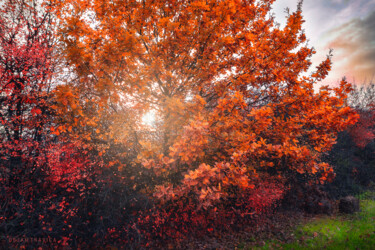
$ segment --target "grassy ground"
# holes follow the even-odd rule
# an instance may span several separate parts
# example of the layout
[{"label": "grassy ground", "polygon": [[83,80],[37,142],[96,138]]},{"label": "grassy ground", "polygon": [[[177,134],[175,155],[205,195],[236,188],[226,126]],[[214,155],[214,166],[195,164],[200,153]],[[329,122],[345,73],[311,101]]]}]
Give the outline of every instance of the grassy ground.
[{"label": "grassy ground", "polygon": [[[375,249],[375,206],[374,193],[368,193],[361,196],[361,212],[351,215],[322,216],[316,217],[310,221],[298,227],[292,234],[292,240],[287,243],[276,240],[271,240],[263,243],[263,246],[257,246],[256,249],[341,249]],[[255,246],[243,246],[244,249],[253,249]]]}]

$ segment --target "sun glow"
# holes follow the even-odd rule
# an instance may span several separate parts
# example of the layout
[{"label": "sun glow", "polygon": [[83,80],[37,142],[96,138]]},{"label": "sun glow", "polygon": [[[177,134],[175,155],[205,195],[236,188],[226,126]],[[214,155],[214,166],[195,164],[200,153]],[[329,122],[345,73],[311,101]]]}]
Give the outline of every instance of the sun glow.
[{"label": "sun glow", "polygon": [[150,126],[154,126],[156,119],[156,114],[154,110],[151,110],[149,111],[143,115],[142,119],[142,123],[145,125]]}]

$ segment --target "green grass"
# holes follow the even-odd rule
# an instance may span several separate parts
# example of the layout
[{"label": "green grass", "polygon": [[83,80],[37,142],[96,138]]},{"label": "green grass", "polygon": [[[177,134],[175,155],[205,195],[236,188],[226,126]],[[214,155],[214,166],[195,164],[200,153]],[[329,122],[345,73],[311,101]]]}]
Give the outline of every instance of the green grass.
[{"label": "green grass", "polygon": [[375,208],[374,193],[368,193],[360,196],[361,200],[361,211],[355,214],[351,215],[325,216],[317,218],[305,224],[298,227],[295,231],[292,236],[294,240],[288,243],[272,240],[267,241],[263,247],[258,247],[258,249],[341,249],[375,249]]}]

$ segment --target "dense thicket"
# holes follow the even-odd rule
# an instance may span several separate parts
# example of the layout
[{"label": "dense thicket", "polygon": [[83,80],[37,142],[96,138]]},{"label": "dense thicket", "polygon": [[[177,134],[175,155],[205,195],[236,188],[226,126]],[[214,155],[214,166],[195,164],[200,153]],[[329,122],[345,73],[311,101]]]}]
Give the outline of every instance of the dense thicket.
[{"label": "dense thicket", "polygon": [[358,194],[366,189],[374,187],[375,165],[375,83],[371,83],[360,86],[356,86],[348,97],[349,105],[355,109],[360,116],[358,122],[349,128],[344,132],[339,134],[337,143],[330,152],[327,158],[331,165],[335,166],[336,177],[332,183],[326,185],[326,190],[336,198],[348,195]]}]

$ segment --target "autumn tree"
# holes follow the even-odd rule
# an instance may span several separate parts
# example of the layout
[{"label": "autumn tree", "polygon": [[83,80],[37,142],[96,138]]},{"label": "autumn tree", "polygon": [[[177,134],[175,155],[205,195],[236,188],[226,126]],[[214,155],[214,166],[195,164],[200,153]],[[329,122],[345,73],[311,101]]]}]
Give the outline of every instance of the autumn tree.
[{"label": "autumn tree", "polygon": [[0,91],[1,102],[0,117],[1,121],[0,138],[2,143],[1,152],[3,156],[3,160],[10,158],[14,159],[23,155],[31,156],[27,150],[33,151],[33,144],[42,143],[46,128],[48,126],[49,114],[48,101],[51,88],[51,72],[53,65],[52,53],[51,48],[53,41],[51,18],[50,13],[40,13],[37,9],[37,3],[30,1],[6,1],[2,4],[0,20],[1,37],[0,44]]},{"label": "autumn tree", "polygon": [[[62,133],[74,128],[74,135],[85,138],[108,157],[114,157],[105,150],[117,145],[122,145],[122,151],[115,153],[124,157],[116,163],[126,162],[127,167],[141,164],[147,169],[153,170],[159,185],[154,194],[162,204],[178,204],[184,210],[190,203],[205,209],[219,206],[223,209],[232,207],[243,208],[250,214],[257,210],[251,197],[258,196],[264,186],[275,186],[274,194],[262,200],[259,210],[279,199],[286,187],[301,176],[304,182],[322,182],[332,179],[334,175],[332,168],[322,160],[322,155],[329,151],[336,141],[337,132],[356,122],[357,115],[347,104],[347,96],[352,87],[344,80],[336,87],[322,87],[319,91],[314,91],[315,84],[326,77],[331,67],[331,53],[312,73],[308,73],[315,50],[307,45],[307,40],[302,28],[303,20],[300,2],[295,12],[287,14],[287,21],[284,27],[276,23],[271,13],[274,0],[192,1],[137,1],[125,0],[110,2],[98,0],[90,1],[52,1],[63,27],[60,31],[60,37],[65,45],[65,54],[76,80],[58,88],[56,110],[62,114]],[[157,121],[151,129],[142,124],[141,117],[150,110],[154,110]]]},{"label": "autumn tree", "polygon": [[27,210],[34,211],[35,207],[30,204],[37,204],[36,197],[45,194],[42,180],[46,177],[45,164],[40,165],[40,158],[44,156],[43,150],[47,145],[48,129],[51,125],[49,104],[51,85],[51,72],[53,68],[52,50],[53,36],[52,19],[50,13],[39,11],[40,5],[34,1],[2,1],[0,9],[0,124],[0,148],[1,214],[0,229],[2,234],[10,236],[20,233],[16,227],[24,226],[24,232],[31,228],[30,222],[39,215],[27,215]]},{"label": "autumn tree", "polygon": [[[54,243],[62,243],[67,229],[77,207],[71,200],[81,197],[85,190],[90,188],[90,175],[84,175],[84,171],[91,163],[83,150],[85,145],[71,141],[67,142],[62,138],[58,138],[51,133],[56,125],[55,113],[51,108],[54,100],[52,90],[57,83],[55,75],[58,66],[57,41],[55,35],[56,28],[53,14],[48,6],[40,1],[26,0],[8,0],[2,2],[0,6],[0,179],[0,232],[3,237],[46,237],[57,233],[59,237]],[[2,239],[4,244],[8,244],[7,239]],[[84,178],[87,185],[82,187]],[[3,247],[15,247],[9,245]]]}]

